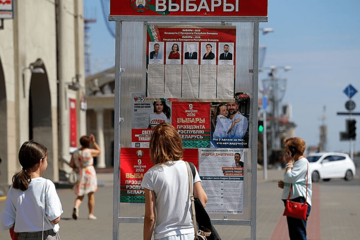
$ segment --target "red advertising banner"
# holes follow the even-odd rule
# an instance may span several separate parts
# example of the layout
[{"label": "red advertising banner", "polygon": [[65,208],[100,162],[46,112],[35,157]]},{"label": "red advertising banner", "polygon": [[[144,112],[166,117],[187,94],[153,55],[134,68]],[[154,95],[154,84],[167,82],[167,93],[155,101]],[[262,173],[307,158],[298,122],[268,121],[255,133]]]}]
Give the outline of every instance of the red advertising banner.
[{"label": "red advertising banner", "polygon": [[[151,162],[149,152],[149,148],[121,148],[120,163],[120,202],[135,203],[145,203],[145,195],[144,189],[140,186],[144,175],[152,166],[155,166]],[[198,149],[185,149],[183,157],[185,161],[192,162],[198,168]]]},{"label": "red advertising banner", "polygon": [[210,147],[210,103],[206,102],[172,102],[173,111],[172,118],[172,123],[179,133],[183,141],[183,146],[186,148],[206,148]]},{"label": "red advertising banner", "polygon": [[110,15],[115,16],[119,15],[128,16],[183,16],[222,16],[226,17],[237,16],[267,16],[267,11],[268,5],[267,0],[110,0]]},{"label": "red advertising banner", "polygon": [[77,114],[76,99],[69,99],[69,103],[70,107],[69,106],[70,124],[70,147],[77,147]]}]

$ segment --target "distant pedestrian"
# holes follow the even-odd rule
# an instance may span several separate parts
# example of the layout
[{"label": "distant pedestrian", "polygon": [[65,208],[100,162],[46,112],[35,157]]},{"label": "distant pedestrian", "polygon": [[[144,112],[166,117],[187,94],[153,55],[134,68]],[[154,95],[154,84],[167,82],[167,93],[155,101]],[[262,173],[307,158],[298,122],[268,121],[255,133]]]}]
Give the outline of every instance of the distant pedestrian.
[{"label": "distant pedestrian", "polygon": [[[95,220],[96,218],[93,214],[95,203],[95,198],[94,193],[98,190],[97,182],[97,178],[95,169],[93,165],[93,157],[97,157],[101,152],[100,148],[96,142],[94,135],[91,134],[90,136],[82,136],[80,139],[81,148],[75,151],[72,155],[70,166],[77,169],[79,173],[79,178],[77,183],[74,187],[74,191],[77,196],[75,200],[72,217],[76,220],[79,216],[79,208],[86,193],[88,196],[88,207],[89,211],[88,220]],[[90,144],[91,142],[95,149],[90,148]]]},{"label": "distant pedestrian", "polygon": [[[308,205],[307,217],[309,216],[311,209],[312,186],[311,181],[311,176],[307,175],[309,162],[303,155],[306,145],[303,139],[297,137],[285,139],[286,152],[285,156],[286,166],[286,171],[285,176],[283,181],[279,181],[278,184],[279,188],[283,189],[282,199],[285,204],[289,195],[290,189],[290,185],[292,186],[290,198],[292,201],[297,202],[304,203],[306,196],[306,201]],[[306,228],[307,220],[302,220],[297,218],[287,217],[289,236],[291,240],[306,240]],[[306,184],[306,180],[308,180],[308,184]]]},{"label": "distant pedestrian", "polygon": [[41,144],[34,141],[26,141],[20,148],[18,157],[22,170],[14,175],[12,179],[13,183],[9,190],[6,200],[4,210],[1,215],[0,220],[2,230],[9,229],[13,239],[23,240],[58,239],[56,237],[60,227],[59,225],[61,214],[63,213],[61,203],[53,182],[47,179],[41,177],[46,170],[48,163],[47,148]]},{"label": "distant pedestrian", "polygon": [[[150,240],[154,231],[154,239],[169,240],[194,240],[194,227],[190,211],[191,203],[189,193],[189,182],[186,164],[183,159],[183,149],[181,137],[175,128],[171,125],[167,123],[160,123],[153,129],[153,133],[150,142],[150,154],[151,162],[156,164],[145,173],[142,184],[145,190],[145,213],[143,239]],[[196,170],[194,181],[194,196],[198,198],[205,207],[207,200],[207,196],[201,185],[200,178]]]}]

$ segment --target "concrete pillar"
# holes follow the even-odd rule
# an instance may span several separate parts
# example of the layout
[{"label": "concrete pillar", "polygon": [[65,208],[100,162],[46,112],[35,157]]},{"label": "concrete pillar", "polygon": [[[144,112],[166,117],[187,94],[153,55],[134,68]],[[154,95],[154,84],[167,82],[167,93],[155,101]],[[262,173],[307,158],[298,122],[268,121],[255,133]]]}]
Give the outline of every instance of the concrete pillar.
[{"label": "concrete pillar", "polygon": [[105,153],[104,134],[104,124],[103,119],[104,109],[100,108],[102,109],[95,109],[97,121],[97,128],[96,141],[99,146],[101,150],[101,152],[99,156],[97,158],[97,168],[104,168],[106,167],[105,162]]}]

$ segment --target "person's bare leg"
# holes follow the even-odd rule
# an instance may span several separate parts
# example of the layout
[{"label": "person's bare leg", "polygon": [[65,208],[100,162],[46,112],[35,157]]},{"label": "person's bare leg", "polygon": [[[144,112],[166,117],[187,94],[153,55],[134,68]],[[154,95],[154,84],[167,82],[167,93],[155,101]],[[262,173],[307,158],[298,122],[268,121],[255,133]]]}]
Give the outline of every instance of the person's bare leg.
[{"label": "person's bare leg", "polygon": [[73,219],[77,220],[77,219],[79,216],[79,208],[81,204],[84,197],[84,195],[82,196],[77,196],[76,200],[75,198],[75,202],[74,206],[75,205],[73,210],[73,214],[72,215]]},{"label": "person's bare leg", "polygon": [[75,200],[75,208],[79,209],[80,206],[84,197],[84,195],[82,196],[78,196]]},{"label": "person's bare leg", "polygon": [[89,215],[89,219],[96,219],[96,218],[93,214],[93,212],[95,204],[95,197],[94,192],[90,192],[89,194],[88,192],[88,201]]}]

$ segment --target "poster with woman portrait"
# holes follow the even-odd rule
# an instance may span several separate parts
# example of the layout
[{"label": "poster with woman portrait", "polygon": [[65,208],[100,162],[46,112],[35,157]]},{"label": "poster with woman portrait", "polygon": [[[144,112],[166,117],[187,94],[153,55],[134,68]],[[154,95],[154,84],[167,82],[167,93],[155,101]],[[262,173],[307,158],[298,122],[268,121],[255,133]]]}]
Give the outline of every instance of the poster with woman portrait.
[{"label": "poster with woman portrait", "polygon": [[153,128],[160,123],[165,122],[171,124],[171,116],[172,112],[171,110],[172,106],[170,101],[166,100],[160,101],[161,100],[153,101],[146,101],[145,93],[133,93],[132,96],[132,147],[148,147]]},{"label": "poster with woman portrait", "polygon": [[216,45],[217,47],[216,42],[201,42],[201,64],[204,65],[216,65],[216,56],[217,52]]},{"label": "poster with woman portrait", "polygon": [[175,64],[180,65],[181,63],[182,50],[181,49],[181,43],[179,42],[166,42],[166,64]]}]

